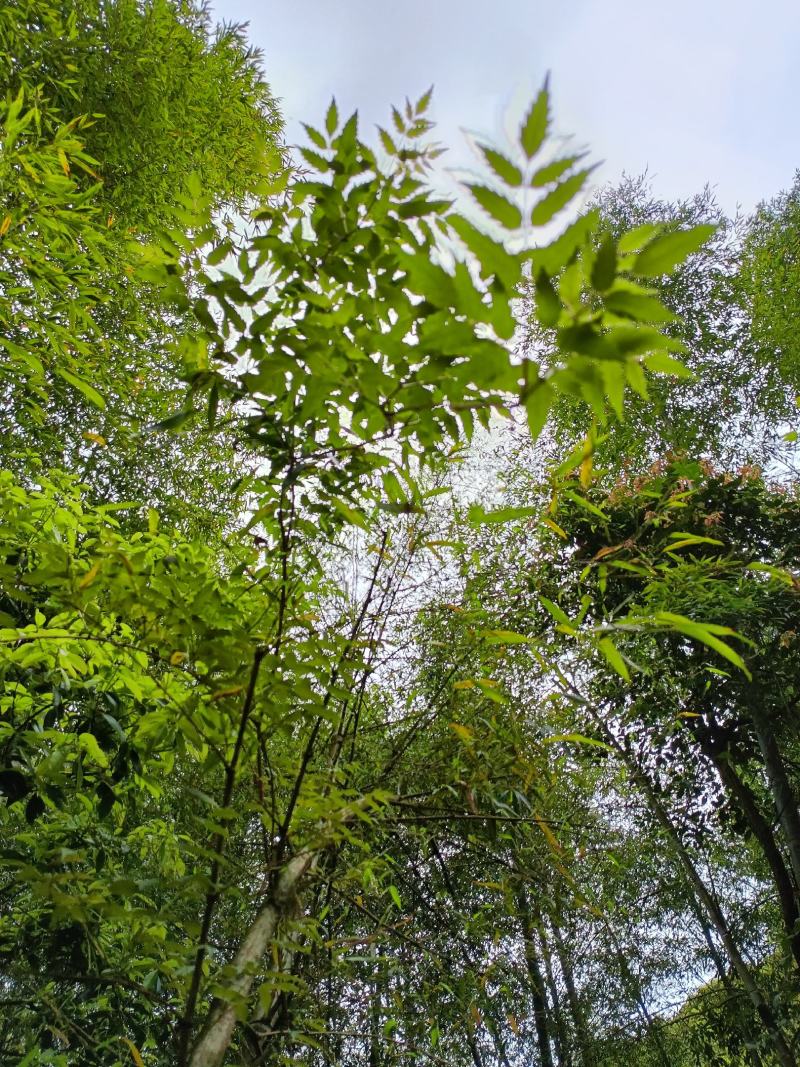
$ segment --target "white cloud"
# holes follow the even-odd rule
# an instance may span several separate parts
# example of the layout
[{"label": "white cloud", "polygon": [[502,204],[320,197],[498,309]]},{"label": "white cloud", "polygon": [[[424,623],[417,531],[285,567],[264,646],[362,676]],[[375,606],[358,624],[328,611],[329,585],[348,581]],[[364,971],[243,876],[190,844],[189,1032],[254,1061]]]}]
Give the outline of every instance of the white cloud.
[{"label": "white cloud", "polygon": [[800,160],[800,62],[800,6],[793,0],[673,0],[669,4],[635,0],[574,0],[570,3],[526,0],[406,0],[393,4],[372,0],[303,0],[272,4],[257,0],[215,0],[218,18],[251,22],[250,38],[264,50],[266,71],[296,137],[299,119],[317,122],[333,92],[344,109],[358,108],[366,123],[385,122],[389,105],[436,85],[434,114],[442,141],[454,148],[448,162],[461,164],[469,159],[457,129],[462,125],[498,136],[511,115],[516,119],[547,70],[551,70],[557,127],[591,146],[593,155],[606,161],[600,180],[649,169],[661,196],[689,195],[710,181],[726,208],[747,207],[788,185]]}]

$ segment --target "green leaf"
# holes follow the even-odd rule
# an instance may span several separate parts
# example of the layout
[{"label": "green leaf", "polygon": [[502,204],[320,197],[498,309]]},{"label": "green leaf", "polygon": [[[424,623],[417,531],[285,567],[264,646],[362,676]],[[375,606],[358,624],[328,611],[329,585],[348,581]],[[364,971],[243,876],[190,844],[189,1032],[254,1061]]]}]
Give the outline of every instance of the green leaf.
[{"label": "green leaf", "polygon": [[617,257],[615,240],[609,234],[598,249],[591,271],[591,284],[597,291],[602,292],[610,288],[616,278],[617,264]]},{"label": "green leaf", "polygon": [[603,742],[579,733],[572,732],[556,735],[552,735],[542,738],[542,744],[550,744],[566,742],[571,742],[580,744],[584,744],[602,749],[606,751],[612,752],[613,750],[610,746]]},{"label": "green leaf", "polygon": [[543,143],[547,133],[549,122],[549,77],[548,77],[532,105],[522,125],[520,132],[520,143],[523,150],[528,159],[532,159]]},{"label": "green leaf", "polygon": [[175,430],[182,426],[195,415],[195,410],[190,408],[175,413],[147,427],[145,432],[150,433],[165,430]]},{"label": "green leaf", "polygon": [[525,399],[525,405],[528,427],[532,442],[536,440],[544,427],[555,399],[555,392],[549,382],[543,381],[534,386]]},{"label": "green leaf", "polygon": [[429,89],[417,100],[414,110],[416,116],[418,117],[424,114],[428,109],[431,102],[434,87],[432,84]]},{"label": "green leaf", "polygon": [[536,275],[535,289],[536,301],[536,316],[541,325],[547,328],[554,328],[558,323],[563,309],[560,298],[553,285],[549,275],[541,268]]},{"label": "green leaf", "polygon": [[468,515],[469,522],[473,525],[504,523],[538,515],[539,509],[534,507],[506,507],[487,512],[481,505],[474,505],[469,508]]},{"label": "green leaf", "polygon": [[717,652],[743,672],[750,681],[752,676],[740,655],[726,643],[721,640],[718,635],[734,636],[742,640],[746,640],[730,628],[713,624],[697,623],[683,616],[667,612],[658,612],[654,617],[656,622],[696,640]]},{"label": "green leaf", "polygon": [[605,522],[608,522],[608,515],[586,498],[571,490],[564,490],[563,495],[570,499],[579,506],[593,515],[601,519]]},{"label": "green leaf", "polygon": [[491,147],[480,144],[478,146],[491,170],[502,182],[511,187],[519,187],[523,181],[523,174],[520,168],[505,156]]},{"label": "green leaf", "polygon": [[554,216],[571,202],[584,186],[588,177],[596,167],[593,166],[580,171],[561,182],[535,205],[531,214],[531,222],[538,226],[547,224]]},{"label": "green leaf", "polygon": [[522,213],[517,206],[487,187],[469,183],[467,187],[481,207],[503,226],[507,229],[516,229],[522,224]]},{"label": "green leaf", "polygon": [[657,235],[663,231],[663,224],[645,224],[628,231],[619,238],[618,243],[618,248],[620,253],[625,254],[640,250]]},{"label": "green leaf", "polygon": [[332,498],[330,502],[336,511],[349,523],[356,526],[368,531],[369,525],[366,517],[362,512],[347,505],[338,499]]},{"label": "green leaf", "polygon": [[397,909],[402,910],[402,903],[399,891],[395,885],[389,885],[388,890],[389,894]]},{"label": "green leaf", "polygon": [[530,185],[535,188],[540,188],[557,180],[575,164],[585,157],[586,153],[581,153],[576,155],[560,158],[538,169],[533,175],[530,181]]},{"label": "green leaf", "polygon": [[610,638],[603,638],[598,643],[598,647],[609,664],[625,681],[630,681],[630,674],[626,662]]},{"label": "green leaf", "polygon": [[531,638],[513,631],[505,630],[489,630],[481,631],[481,635],[488,644],[499,645],[528,644],[531,643]]},{"label": "green leaf", "polygon": [[108,767],[108,760],[105,754],[100,748],[96,738],[92,733],[86,732],[81,732],[78,737],[80,747],[94,763],[103,768]]},{"label": "green leaf", "polygon": [[513,292],[519,282],[522,266],[520,258],[509,253],[503,245],[482,233],[465,219],[456,215],[450,221],[451,227],[477,259],[482,269],[483,277],[493,275],[500,281],[507,292]]},{"label": "green leaf", "polygon": [[677,317],[655,296],[623,290],[615,290],[605,296],[605,304],[607,309],[618,315],[627,317],[638,321],[654,323],[675,321]]},{"label": "green leaf", "polygon": [[56,372],[61,378],[80,392],[89,403],[102,410],[106,405],[105,401],[101,394],[91,385],[83,379],[69,371],[61,367],[57,367]]},{"label": "green leaf", "polygon": [[693,253],[702,247],[717,230],[717,225],[703,224],[687,230],[682,230],[659,236],[646,245],[636,257],[633,268],[634,273],[645,276],[657,276],[667,273]]},{"label": "green leaf", "polygon": [[379,138],[384,149],[389,156],[395,156],[398,151],[397,146],[387,131],[383,127],[378,127]]},{"label": "green leaf", "polygon": [[655,352],[642,358],[642,362],[649,370],[662,373],[670,374],[677,377],[688,379],[692,379],[694,376],[691,370],[681,362],[665,352]]},{"label": "green leaf", "polygon": [[534,272],[543,269],[552,277],[559,273],[570,261],[578,250],[598,227],[600,216],[595,208],[579,217],[565,229],[563,233],[548,245],[532,250],[530,257]]},{"label": "green leaf", "polygon": [[332,99],[327,112],[325,122],[327,133],[332,136],[337,130],[339,122],[339,115],[337,106],[334,97]]},{"label": "green leaf", "polygon": [[538,594],[538,600],[555,620],[562,625],[572,628],[571,621],[561,607],[541,594]]},{"label": "green leaf", "polygon": [[328,144],[324,136],[317,130],[313,127],[303,122],[303,127],[310,141],[318,148],[322,150],[327,150]]}]

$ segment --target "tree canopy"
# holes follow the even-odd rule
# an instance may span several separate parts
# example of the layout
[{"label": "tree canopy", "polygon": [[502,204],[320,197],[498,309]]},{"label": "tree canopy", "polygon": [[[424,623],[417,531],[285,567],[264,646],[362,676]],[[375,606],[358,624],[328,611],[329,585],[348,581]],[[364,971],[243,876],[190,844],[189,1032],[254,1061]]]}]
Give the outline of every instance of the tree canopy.
[{"label": "tree canopy", "polygon": [[526,111],[511,144],[482,143],[483,173],[455,204],[437,197],[428,178],[440,152],[428,116],[430,92],[394,110],[372,144],[334,102],[291,159],[260,63],[239,27],[214,28],[204,7],[175,0],[110,0],[68,5],[29,0],[0,14],[0,55],[6,79],[0,159],[0,457],[0,1057],[4,1063],[136,1067],[308,1064],[587,1067],[797,1063],[800,963],[800,811],[798,807],[798,486],[775,457],[792,458],[792,301],[786,294],[797,237],[796,190],[761,207],[751,219],[725,221],[707,192],[681,205],[664,204],[631,181],[576,209],[592,170],[553,143],[547,82]]}]

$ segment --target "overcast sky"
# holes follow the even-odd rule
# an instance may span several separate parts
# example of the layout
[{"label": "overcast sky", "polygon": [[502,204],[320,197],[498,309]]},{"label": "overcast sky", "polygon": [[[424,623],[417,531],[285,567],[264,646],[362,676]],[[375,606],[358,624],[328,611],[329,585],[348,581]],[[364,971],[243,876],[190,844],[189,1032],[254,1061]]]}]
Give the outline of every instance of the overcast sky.
[{"label": "overcast sky", "polygon": [[667,198],[689,195],[710,182],[726,210],[747,209],[789,185],[800,162],[800,0],[517,0],[271,0],[213,0],[217,19],[250,22],[249,39],[263,50],[266,74],[281,104],[290,141],[300,140],[299,120],[319,124],[332,93],[344,110],[358,109],[366,125],[386,122],[390,104],[420,95],[432,82],[439,139],[453,149],[441,162],[462,166],[468,159],[459,129],[464,126],[499,140],[550,70],[557,131],[590,148],[593,159],[605,160],[597,181],[613,181],[622,173],[650,172],[656,193]]}]

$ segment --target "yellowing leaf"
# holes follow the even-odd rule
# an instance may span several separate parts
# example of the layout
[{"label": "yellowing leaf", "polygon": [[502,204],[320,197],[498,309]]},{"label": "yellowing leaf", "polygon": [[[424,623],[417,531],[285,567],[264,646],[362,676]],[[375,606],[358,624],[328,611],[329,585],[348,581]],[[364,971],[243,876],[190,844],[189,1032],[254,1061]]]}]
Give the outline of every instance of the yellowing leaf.
[{"label": "yellowing leaf", "polygon": [[238,685],[220,690],[212,694],[210,699],[213,701],[217,701],[230,696],[235,696],[242,692],[244,688],[242,685]]},{"label": "yellowing leaf", "polygon": [[598,561],[620,550],[623,546],[621,543],[613,546],[605,546],[599,550],[592,558],[593,561]]},{"label": "yellowing leaf", "polygon": [[539,817],[534,815],[534,820],[541,830],[553,852],[557,854],[561,854],[563,850],[549,826]]},{"label": "yellowing leaf", "polygon": [[0,236],[5,235],[9,228],[11,223],[11,216],[7,215],[0,224]]},{"label": "yellowing leaf", "polygon": [[85,439],[101,446],[105,447],[107,443],[105,438],[100,434],[90,431],[84,431],[82,436]]},{"label": "yellowing leaf", "polygon": [[171,665],[176,666],[183,662],[186,658],[186,654],[184,652],[176,650],[171,655],[169,661]]},{"label": "yellowing leaf", "polygon": [[129,1047],[134,1064],[138,1067],[144,1067],[144,1062],[138,1049],[134,1043],[128,1038],[123,1036],[121,1040]]},{"label": "yellowing leaf", "polygon": [[565,540],[568,539],[568,535],[565,530],[549,517],[544,515],[541,519],[541,523],[557,534],[560,538]]},{"label": "yellowing leaf", "polygon": [[460,739],[466,743],[471,743],[473,738],[473,731],[468,727],[456,722],[451,722],[450,727],[457,735]]},{"label": "yellowing leaf", "polygon": [[587,489],[591,483],[592,477],[593,462],[591,454],[587,454],[582,461],[580,467],[580,482],[583,488]]},{"label": "yellowing leaf", "polygon": [[100,570],[100,563],[99,561],[93,565],[80,582],[78,588],[81,589],[85,589],[93,582]]}]

